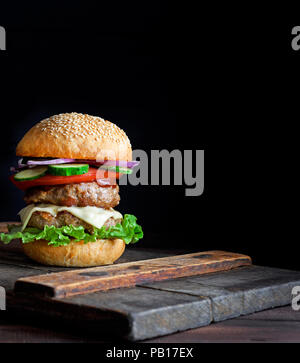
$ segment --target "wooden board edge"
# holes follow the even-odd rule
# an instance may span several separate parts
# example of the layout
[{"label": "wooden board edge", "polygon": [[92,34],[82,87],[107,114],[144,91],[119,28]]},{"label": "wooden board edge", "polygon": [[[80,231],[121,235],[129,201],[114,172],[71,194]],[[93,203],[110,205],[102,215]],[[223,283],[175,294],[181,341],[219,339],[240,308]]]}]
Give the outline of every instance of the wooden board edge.
[{"label": "wooden board edge", "polygon": [[[127,288],[136,286],[137,284],[142,285],[151,282],[161,281],[170,279],[207,274],[223,271],[227,271],[233,269],[244,266],[248,266],[252,264],[252,260],[249,256],[237,254],[240,257],[232,261],[227,261],[227,263],[220,264],[217,262],[211,265],[208,271],[199,272],[197,266],[193,269],[186,271],[183,269],[177,272],[176,276],[172,276],[168,273],[154,274],[150,274],[144,277],[142,275],[137,277],[133,280],[128,279],[118,280],[116,284],[112,285],[108,288],[101,286],[101,279],[94,283],[92,281],[89,285],[88,281],[81,287],[75,284],[64,285],[56,287],[38,282],[36,281],[39,275],[33,277],[20,278],[15,282],[14,293],[30,294],[60,298],[91,293],[99,291],[105,291],[117,288]],[[85,270],[74,270],[74,272],[80,271],[80,274]],[[150,261],[145,259],[144,263],[148,263]],[[140,265],[143,261],[137,261]],[[136,262],[128,263],[129,264],[133,264]]]}]

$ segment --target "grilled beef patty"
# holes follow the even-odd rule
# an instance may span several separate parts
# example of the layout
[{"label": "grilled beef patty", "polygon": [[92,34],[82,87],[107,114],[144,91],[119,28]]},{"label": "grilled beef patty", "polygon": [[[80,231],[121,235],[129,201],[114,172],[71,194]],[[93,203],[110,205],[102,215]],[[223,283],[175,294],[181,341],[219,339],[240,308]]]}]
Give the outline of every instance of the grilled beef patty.
[{"label": "grilled beef patty", "polygon": [[[70,213],[66,211],[59,212],[56,217],[47,212],[36,211],[32,215],[28,223],[28,226],[43,229],[45,225],[51,226],[52,225],[58,228],[65,226],[71,225],[76,226],[83,226],[89,233],[93,233],[94,227],[80,219],[74,216]],[[121,223],[122,219],[115,219],[111,217],[103,224],[107,227],[115,225],[118,223]]]},{"label": "grilled beef patty", "polygon": [[99,186],[96,182],[90,182],[88,183],[83,183],[62,185],[33,187],[27,190],[24,199],[27,204],[36,203],[47,203],[62,206],[75,206],[79,207],[92,206],[100,207],[106,209],[113,208],[118,205],[120,200],[119,191],[119,186],[103,187]]}]

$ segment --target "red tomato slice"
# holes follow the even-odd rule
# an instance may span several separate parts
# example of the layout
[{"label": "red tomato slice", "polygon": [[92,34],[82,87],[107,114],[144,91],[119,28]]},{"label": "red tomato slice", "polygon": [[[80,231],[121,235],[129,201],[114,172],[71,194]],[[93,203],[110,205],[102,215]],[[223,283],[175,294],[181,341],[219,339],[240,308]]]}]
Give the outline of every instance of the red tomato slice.
[{"label": "red tomato slice", "polygon": [[116,186],[116,179],[120,178],[121,174],[111,171],[101,169],[91,168],[90,166],[88,173],[80,175],[68,176],[60,176],[46,175],[40,178],[34,180],[26,181],[17,181],[14,179],[14,175],[10,176],[10,180],[21,190],[25,190],[32,187],[48,185],[56,185],[77,183],[98,181],[96,182],[102,187]]}]

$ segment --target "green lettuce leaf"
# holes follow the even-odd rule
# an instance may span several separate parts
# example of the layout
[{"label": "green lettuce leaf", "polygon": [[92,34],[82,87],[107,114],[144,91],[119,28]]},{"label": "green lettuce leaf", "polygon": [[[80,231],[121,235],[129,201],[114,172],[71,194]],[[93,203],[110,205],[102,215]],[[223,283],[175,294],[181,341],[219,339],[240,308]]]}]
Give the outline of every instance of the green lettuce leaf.
[{"label": "green lettuce leaf", "polygon": [[84,226],[76,226],[71,225],[58,228],[54,226],[44,226],[43,230],[36,228],[26,227],[22,233],[20,226],[9,226],[9,233],[0,233],[0,239],[4,244],[8,244],[14,239],[21,239],[23,243],[28,243],[42,239],[48,241],[48,245],[57,246],[64,246],[69,244],[73,239],[75,242],[84,241],[85,243],[94,242],[98,239],[111,239],[118,238],[123,240],[126,244],[139,242],[138,241],[143,238],[143,232],[141,226],[136,223],[136,216],[125,214],[121,224],[120,223],[114,226],[108,228],[104,226],[100,229],[94,228],[94,233],[92,234],[85,232]]}]

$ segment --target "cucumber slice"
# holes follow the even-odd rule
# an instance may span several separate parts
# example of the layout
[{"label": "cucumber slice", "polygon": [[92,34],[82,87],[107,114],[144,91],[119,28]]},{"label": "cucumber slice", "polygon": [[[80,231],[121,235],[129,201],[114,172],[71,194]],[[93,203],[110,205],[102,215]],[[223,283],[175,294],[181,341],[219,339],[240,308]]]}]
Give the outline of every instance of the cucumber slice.
[{"label": "cucumber slice", "polygon": [[45,175],[48,168],[47,166],[38,166],[33,168],[24,170],[14,175],[14,179],[18,181],[27,181],[36,179],[41,177]]},{"label": "cucumber slice", "polygon": [[132,173],[132,169],[126,168],[127,167],[111,166],[107,166],[103,165],[99,168],[109,170],[124,174],[130,174]]},{"label": "cucumber slice", "polygon": [[61,176],[66,176],[79,175],[86,174],[89,170],[89,165],[87,164],[59,164],[55,165],[49,165],[48,168],[48,173],[52,175]]}]

